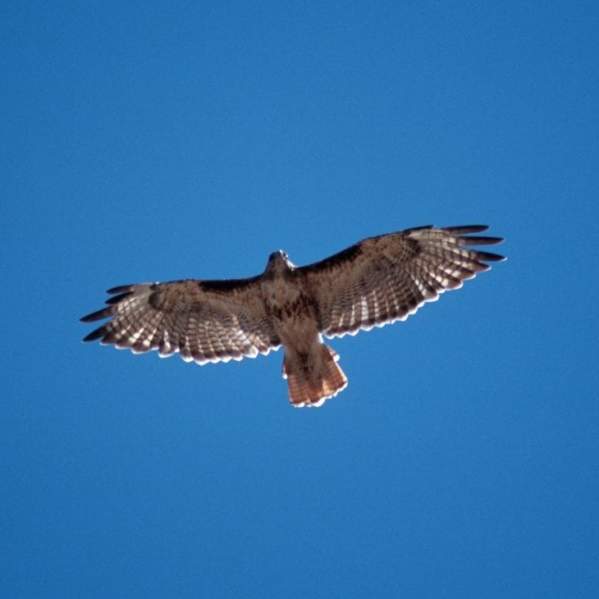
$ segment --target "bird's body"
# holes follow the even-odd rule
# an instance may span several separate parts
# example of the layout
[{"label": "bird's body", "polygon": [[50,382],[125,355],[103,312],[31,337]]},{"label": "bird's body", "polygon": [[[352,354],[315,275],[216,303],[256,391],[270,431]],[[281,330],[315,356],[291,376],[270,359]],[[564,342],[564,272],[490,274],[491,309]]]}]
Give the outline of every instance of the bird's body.
[{"label": "bird's body", "polygon": [[274,330],[285,350],[283,369],[283,375],[288,381],[291,403],[297,406],[309,405],[316,406],[321,405],[326,399],[335,395],[347,385],[347,378],[336,363],[336,354],[329,348],[323,344],[319,328],[318,300],[307,283],[304,273],[292,265],[283,251],[272,253],[261,283],[261,290],[266,312],[271,317]]},{"label": "bird's body", "polygon": [[109,306],[82,319],[86,322],[111,317],[111,321],[89,334],[84,340],[95,340],[140,352],[156,349],[163,357],[179,351],[184,360],[204,363],[251,357],[284,346],[283,376],[288,380],[290,402],[295,406],[318,406],[346,387],[347,379],[337,363],[337,354],[322,342],[322,336],[339,336],[405,319],[425,302],[436,300],[443,291],[460,287],[463,281],[489,268],[485,262],[503,259],[499,255],[470,249],[464,246],[498,243],[502,239],[494,237],[474,237],[469,234],[486,230],[486,225],[441,228],[421,227],[366,239],[322,261],[303,267],[295,267],[282,251],[271,253],[264,274],[252,278],[208,281],[190,280],[122,286],[110,290]]}]

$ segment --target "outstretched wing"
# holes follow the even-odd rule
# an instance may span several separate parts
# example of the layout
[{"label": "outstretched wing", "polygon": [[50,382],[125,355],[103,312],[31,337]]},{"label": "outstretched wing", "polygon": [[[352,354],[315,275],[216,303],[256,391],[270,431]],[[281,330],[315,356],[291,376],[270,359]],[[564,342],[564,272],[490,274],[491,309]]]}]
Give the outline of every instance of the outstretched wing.
[{"label": "outstretched wing", "polygon": [[489,245],[502,242],[502,238],[470,235],[488,229],[483,224],[442,228],[422,227],[366,239],[322,261],[300,268],[320,307],[320,331],[327,336],[340,336],[405,319],[426,302],[436,300],[444,291],[461,287],[463,282],[490,268],[486,262],[504,260],[502,255],[470,249],[471,245]]},{"label": "outstretched wing", "polygon": [[260,353],[265,354],[279,347],[280,343],[264,310],[260,296],[259,277],[226,281],[204,281],[190,280],[122,286],[107,290],[112,296],[107,301],[108,307],[83,317],[83,323],[108,318],[112,319],[85,337],[84,341],[98,340],[103,344],[112,344],[119,348],[130,348],[134,353],[158,350],[162,357],[178,352],[185,361],[193,361],[200,363],[239,360],[246,356],[254,357]]}]

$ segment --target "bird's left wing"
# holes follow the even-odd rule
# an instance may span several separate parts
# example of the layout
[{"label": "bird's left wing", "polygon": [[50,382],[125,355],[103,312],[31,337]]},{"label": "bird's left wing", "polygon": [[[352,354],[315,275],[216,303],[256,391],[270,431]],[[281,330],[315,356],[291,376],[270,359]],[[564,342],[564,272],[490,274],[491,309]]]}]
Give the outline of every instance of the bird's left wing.
[{"label": "bird's left wing", "polygon": [[327,336],[340,336],[405,319],[426,302],[436,300],[443,291],[460,288],[464,280],[472,278],[478,273],[489,269],[487,262],[502,260],[501,255],[470,249],[470,245],[489,245],[501,242],[502,238],[470,235],[488,229],[484,224],[441,228],[421,227],[366,239],[324,260],[298,269],[316,301],[319,311],[319,329]]},{"label": "bird's left wing", "polygon": [[135,353],[157,350],[162,357],[178,352],[185,361],[194,361],[200,364],[252,357],[279,347],[280,343],[264,310],[260,292],[260,277],[246,279],[213,281],[184,280],[162,283],[151,283],[122,286],[107,290],[112,296],[106,302],[109,306],[83,317],[83,323],[108,318],[112,319],[86,336],[83,341],[99,340],[103,344],[112,344],[119,348],[129,348]]}]

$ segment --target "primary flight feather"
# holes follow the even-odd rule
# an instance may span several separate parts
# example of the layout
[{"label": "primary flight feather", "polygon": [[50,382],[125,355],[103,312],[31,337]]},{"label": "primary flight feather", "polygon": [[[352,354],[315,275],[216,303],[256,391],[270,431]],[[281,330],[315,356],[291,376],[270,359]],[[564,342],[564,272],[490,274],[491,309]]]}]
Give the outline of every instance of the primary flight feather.
[{"label": "primary flight feather", "polygon": [[81,319],[84,323],[111,318],[106,322],[83,339],[130,349],[135,353],[157,350],[162,357],[178,352],[184,360],[202,364],[256,356],[284,347],[283,377],[287,379],[291,404],[297,407],[321,405],[346,387],[347,378],[337,363],[338,355],[322,341],[322,336],[334,337],[404,320],[426,302],[436,300],[443,291],[460,288],[465,281],[490,268],[488,262],[504,260],[503,256],[469,247],[501,243],[502,238],[473,235],[488,230],[485,224],[439,228],[428,226],[367,238],[324,260],[298,268],[290,262],[285,252],[277,251],[270,255],[264,273],[251,278],[223,280],[187,280],[127,285],[109,289],[108,306]]}]

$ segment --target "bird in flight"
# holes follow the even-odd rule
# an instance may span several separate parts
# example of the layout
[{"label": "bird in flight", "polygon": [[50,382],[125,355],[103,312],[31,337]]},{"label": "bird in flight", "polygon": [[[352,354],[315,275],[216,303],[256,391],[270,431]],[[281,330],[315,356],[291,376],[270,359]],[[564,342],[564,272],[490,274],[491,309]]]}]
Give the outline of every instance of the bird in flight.
[{"label": "bird in flight", "polygon": [[194,279],[126,285],[109,289],[108,306],[81,318],[83,322],[111,319],[86,336],[83,341],[98,341],[138,353],[156,350],[162,358],[178,352],[185,361],[200,364],[243,359],[284,347],[283,376],[287,381],[290,402],[294,407],[320,406],[347,386],[347,378],[339,366],[337,353],[323,342],[323,337],[342,336],[404,320],[426,302],[435,301],[443,291],[460,288],[463,282],[490,268],[487,262],[502,261],[503,256],[469,247],[501,243],[502,238],[474,235],[487,230],[485,224],[439,228],[427,226],[367,238],[323,260],[306,266],[296,267],[282,250],[271,253],[263,274],[243,279],[201,280]]}]

